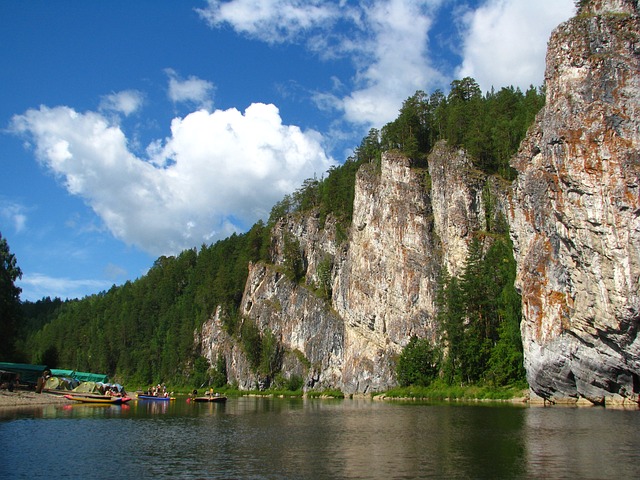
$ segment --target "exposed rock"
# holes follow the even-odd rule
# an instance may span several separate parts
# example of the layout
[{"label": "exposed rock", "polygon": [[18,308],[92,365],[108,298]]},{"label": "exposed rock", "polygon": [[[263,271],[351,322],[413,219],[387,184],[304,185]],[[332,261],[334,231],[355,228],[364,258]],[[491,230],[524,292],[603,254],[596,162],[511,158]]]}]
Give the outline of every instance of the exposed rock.
[{"label": "exposed rock", "polygon": [[258,389],[259,379],[257,374],[251,370],[250,365],[246,357],[239,344],[237,344],[231,336],[227,334],[223,326],[222,316],[225,314],[219,306],[214,315],[208,321],[203,324],[200,334],[200,337],[196,339],[196,343],[200,345],[202,355],[208,359],[211,365],[215,365],[219,354],[225,359],[228,379],[229,383],[236,383],[241,390]]},{"label": "exposed rock", "polygon": [[352,226],[347,252],[336,279],[333,298],[334,307],[345,323],[345,365],[344,380],[346,390],[356,392],[378,391],[395,385],[393,358],[408,341],[411,335],[433,337],[434,288],[439,268],[439,256],[434,246],[433,219],[427,193],[418,172],[410,168],[409,160],[402,156],[389,153],[384,155],[380,174],[375,173],[373,164],[360,169],[357,176]]},{"label": "exposed rock", "polygon": [[640,340],[637,335],[640,322],[639,278],[640,274],[640,26],[637,1],[585,1],[579,15],[556,29],[549,43],[546,74],[546,103],[512,163],[519,173],[513,192],[510,223],[518,269],[517,285],[523,295],[523,316],[522,331],[528,382],[535,393],[550,400],[584,397],[594,403],[602,403],[622,397],[637,400],[640,389]]},{"label": "exposed rock", "polygon": [[[256,322],[262,331],[270,330],[289,353],[287,360],[289,367],[285,371],[287,376],[297,372],[304,372],[307,376],[308,386],[318,388],[340,388],[341,384],[344,341],[344,326],[342,320],[327,308],[327,303],[310,290],[294,283],[272,266],[261,264],[250,265],[249,274],[241,306],[241,313]],[[302,354],[308,367],[300,364],[292,353],[297,351]]]},{"label": "exposed rock", "polygon": [[443,247],[441,263],[452,277],[460,275],[467,256],[468,246],[474,232],[486,229],[486,212],[483,192],[487,176],[473,169],[471,160],[462,149],[452,149],[444,142],[439,142],[434,148],[428,159],[430,177],[435,180],[432,183],[431,200],[436,233]]},{"label": "exposed rock", "polygon": [[[288,353],[284,358],[283,371],[285,376],[304,372],[307,388],[338,388],[348,394],[381,391],[395,386],[395,360],[412,335],[435,339],[437,332],[435,299],[438,279],[443,263],[450,272],[458,273],[465,260],[472,233],[486,224],[485,195],[491,193],[498,212],[505,196],[495,183],[487,184],[485,176],[474,169],[463,151],[451,149],[442,141],[429,156],[429,170],[412,168],[408,159],[400,154],[388,153],[383,155],[380,172],[376,172],[373,164],[363,166],[356,176],[353,222],[347,239],[341,243],[337,238],[335,221],[329,217],[322,227],[318,215],[291,215],[281,220],[273,229],[272,254],[275,265],[251,264],[240,313],[256,322],[262,331],[271,330]],[[213,318],[203,329],[204,354],[213,364],[221,351],[227,360],[229,377],[243,388],[254,388],[260,379],[250,373],[243,353],[224,332],[219,319]],[[295,284],[283,274],[286,236],[298,241],[306,269],[304,285]],[[318,265],[328,258],[331,262],[332,297],[326,300],[317,288],[319,284]]]}]

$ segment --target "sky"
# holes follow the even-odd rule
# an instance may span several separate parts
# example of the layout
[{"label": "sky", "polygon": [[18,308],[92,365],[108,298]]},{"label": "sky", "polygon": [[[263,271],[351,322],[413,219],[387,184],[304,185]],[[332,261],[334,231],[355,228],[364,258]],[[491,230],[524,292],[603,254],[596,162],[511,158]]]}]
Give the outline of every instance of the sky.
[{"label": "sky", "polygon": [[21,300],[35,301],[44,297],[81,298],[143,276],[160,255],[174,255],[248,230],[257,220],[267,220],[272,206],[312,177],[322,178],[331,167],[343,163],[369,131],[395,119],[404,100],[419,90],[448,92],[451,81],[473,76],[484,92],[506,86],[525,88],[543,85],[546,45],[552,29],[575,14],[574,0],[323,0],[199,0],[23,1],[0,1],[0,230],[21,269]]}]

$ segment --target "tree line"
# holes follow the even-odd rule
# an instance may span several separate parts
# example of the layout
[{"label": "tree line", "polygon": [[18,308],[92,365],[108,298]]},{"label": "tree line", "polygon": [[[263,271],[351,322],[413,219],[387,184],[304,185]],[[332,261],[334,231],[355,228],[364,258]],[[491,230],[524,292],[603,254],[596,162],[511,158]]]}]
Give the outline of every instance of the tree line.
[{"label": "tree line", "polygon": [[483,95],[477,82],[473,78],[468,77],[452,82],[448,96],[438,89],[429,95],[420,90],[404,101],[397,118],[379,129],[372,128],[343,165],[332,168],[324,178],[307,179],[299,189],[287,196],[272,209],[272,218],[295,212],[303,212],[317,207],[321,220],[331,214],[341,220],[345,228],[349,226],[353,211],[353,200],[356,172],[363,163],[379,164],[382,152],[397,150],[409,157],[414,167],[425,167],[427,157],[434,145],[441,140],[446,140],[450,146],[464,148],[472,159],[476,168],[489,175],[496,174],[507,180],[513,180],[516,174],[509,164],[536,115],[544,104],[544,89],[531,86],[524,94],[519,88],[505,87],[496,92],[492,90]]}]

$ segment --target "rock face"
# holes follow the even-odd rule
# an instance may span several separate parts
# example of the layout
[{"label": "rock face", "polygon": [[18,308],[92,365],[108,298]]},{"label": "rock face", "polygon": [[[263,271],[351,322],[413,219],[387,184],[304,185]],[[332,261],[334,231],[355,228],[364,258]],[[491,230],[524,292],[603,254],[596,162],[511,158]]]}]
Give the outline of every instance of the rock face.
[{"label": "rock face", "polygon": [[[442,141],[429,156],[429,170],[411,168],[409,160],[400,154],[385,153],[378,173],[373,164],[363,166],[357,174],[352,225],[347,239],[339,242],[334,223],[330,218],[321,229],[317,215],[287,216],[274,228],[272,251],[274,265],[251,264],[240,313],[256,322],[262,331],[271,330],[285,350],[284,375],[303,374],[308,388],[337,388],[348,394],[380,391],[395,386],[395,360],[412,335],[435,338],[437,328],[435,300],[438,276],[444,264],[450,272],[459,272],[473,232],[483,227],[486,219],[482,194],[494,190],[494,196],[504,198],[506,193],[486,186],[487,178],[473,169],[464,152],[450,149]],[[244,355],[223,333],[217,315],[204,326],[201,340],[205,354],[213,363],[219,354],[226,356],[229,378],[244,388],[256,388],[260,378],[247,371]],[[283,274],[286,238],[293,238],[298,242],[306,268],[304,285],[295,284]],[[329,259],[331,264],[331,298],[322,298],[313,287],[319,284],[319,265]]]},{"label": "rock face", "polygon": [[432,333],[433,287],[439,259],[431,259],[430,254],[435,251],[433,243],[433,223],[428,196],[415,171],[411,170],[408,159],[399,155],[387,154],[382,162],[380,175],[376,174],[372,164],[360,170],[357,177],[352,228],[347,251],[334,284],[333,306],[344,320],[346,329],[344,382],[347,389],[358,392],[388,388],[393,384],[393,356],[398,354],[412,334],[429,337]]},{"label": "rock face", "polygon": [[637,1],[616,0],[585,2],[577,16],[555,30],[549,42],[546,75],[547,102],[511,164],[520,172],[514,185],[509,219],[518,267],[517,285],[523,296],[523,315],[522,332],[528,381],[534,393],[552,401],[585,398],[594,403],[612,402],[623,399],[637,401],[640,390],[640,283],[640,26]]}]

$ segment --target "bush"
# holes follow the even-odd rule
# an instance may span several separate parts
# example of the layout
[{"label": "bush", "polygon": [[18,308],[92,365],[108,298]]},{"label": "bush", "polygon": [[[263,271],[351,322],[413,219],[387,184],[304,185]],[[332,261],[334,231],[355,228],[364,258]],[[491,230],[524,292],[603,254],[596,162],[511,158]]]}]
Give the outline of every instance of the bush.
[{"label": "bush", "polygon": [[418,386],[428,386],[433,380],[437,378],[440,369],[441,357],[440,350],[435,347],[425,338],[420,339],[416,336],[412,336],[409,342],[402,352],[399,358],[396,370],[398,381],[401,386],[417,385]]}]

